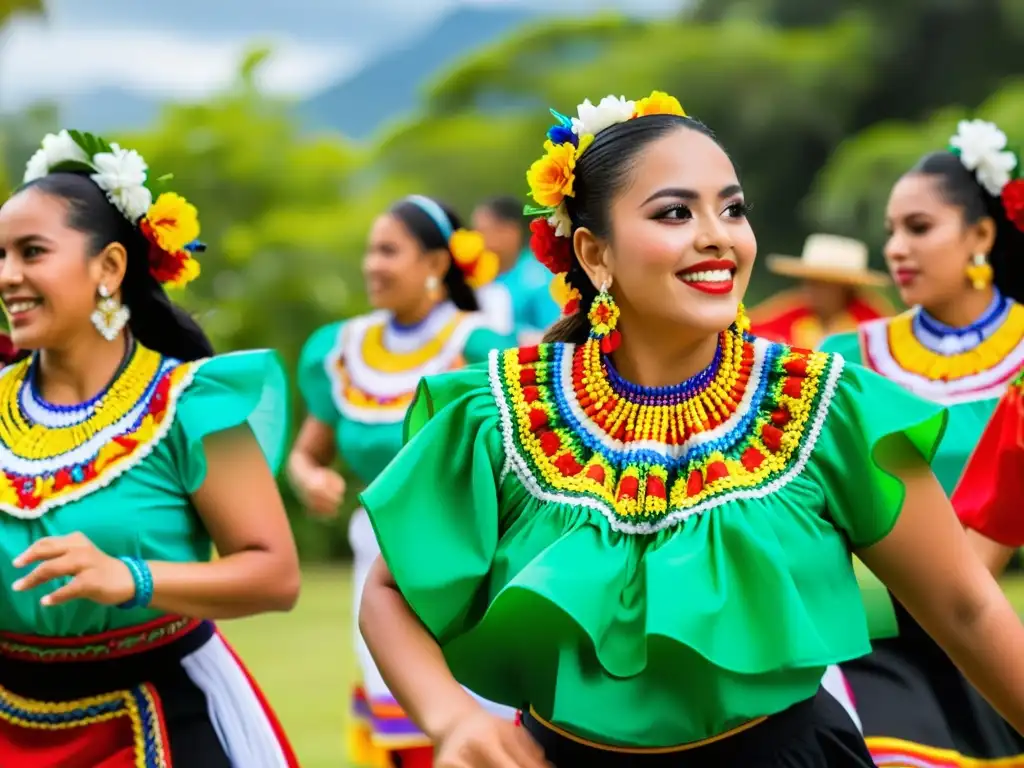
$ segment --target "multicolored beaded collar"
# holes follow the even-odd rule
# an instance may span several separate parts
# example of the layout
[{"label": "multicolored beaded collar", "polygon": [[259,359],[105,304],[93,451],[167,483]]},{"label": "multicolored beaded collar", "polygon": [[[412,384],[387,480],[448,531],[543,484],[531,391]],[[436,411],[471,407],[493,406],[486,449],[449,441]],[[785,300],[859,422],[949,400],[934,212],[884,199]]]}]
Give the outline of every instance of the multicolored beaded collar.
[{"label": "multicolored beaded collar", "polygon": [[440,305],[423,321],[415,326],[401,327],[391,321],[388,313],[374,313],[347,321],[342,327],[335,345],[325,358],[324,365],[332,384],[332,393],[339,412],[351,420],[362,423],[395,423],[403,420],[421,378],[465,366],[463,352],[469,336],[483,324],[479,313],[464,313],[448,302]]},{"label": "multicolored beaded collar", "polygon": [[1024,362],[1024,307],[998,294],[980,319],[966,328],[953,328],[938,321],[918,307],[896,317],[871,321],[862,325],[859,332],[864,361],[869,367],[910,391],[934,401],[946,405],[1000,397],[1015,374]]},{"label": "multicolored beaded collar", "polygon": [[547,501],[589,506],[600,510],[616,530],[636,534],[653,533],[732,499],[764,496],[782,487],[804,468],[820,430],[842,369],[842,357],[783,346],[730,331],[723,332],[715,361],[698,375],[674,387],[644,388],[623,381],[592,340],[582,345],[550,344],[491,353],[490,382],[499,410],[508,466],[532,495]]},{"label": "multicolored beaded collar", "polygon": [[195,364],[182,364],[136,344],[121,369],[107,389],[86,403],[68,406],[53,405],[42,400],[36,385],[37,365],[35,356],[0,371],[0,510],[19,518],[36,519],[49,510],[78,499],[105,486],[144,459],[167,432],[172,422],[176,399],[192,380]]}]

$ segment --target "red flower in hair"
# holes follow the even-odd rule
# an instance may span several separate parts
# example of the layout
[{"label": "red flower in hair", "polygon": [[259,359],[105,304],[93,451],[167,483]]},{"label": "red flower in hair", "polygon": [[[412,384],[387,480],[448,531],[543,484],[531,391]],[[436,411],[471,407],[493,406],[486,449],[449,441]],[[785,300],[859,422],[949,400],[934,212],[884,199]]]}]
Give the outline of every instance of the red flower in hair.
[{"label": "red flower in hair", "polygon": [[1024,179],[1018,179],[1005,184],[1002,194],[1002,202],[1008,218],[1019,230],[1024,231]]},{"label": "red flower in hair", "polygon": [[558,237],[553,229],[546,219],[539,218],[532,221],[530,225],[531,234],[530,245],[532,252],[541,263],[554,274],[559,274],[568,272],[572,265],[574,256],[572,251],[571,242],[568,238]]}]

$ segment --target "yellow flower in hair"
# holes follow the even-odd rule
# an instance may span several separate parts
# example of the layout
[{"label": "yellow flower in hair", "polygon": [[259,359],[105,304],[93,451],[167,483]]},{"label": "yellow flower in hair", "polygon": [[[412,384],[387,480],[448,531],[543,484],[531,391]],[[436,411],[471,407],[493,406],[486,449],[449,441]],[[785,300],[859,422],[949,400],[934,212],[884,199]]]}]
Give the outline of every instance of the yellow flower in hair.
[{"label": "yellow flower in hair", "polygon": [[544,143],[545,155],[533,163],[527,173],[527,179],[532,197],[538,205],[554,207],[560,204],[566,196],[573,196],[574,171],[578,149],[571,143],[567,142],[556,145],[549,140]]},{"label": "yellow flower in hair", "polygon": [[552,280],[549,286],[549,290],[550,294],[557,304],[562,310],[563,314],[571,314],[577,310],[581,295],[578,290],[567,283],[565,273],[558,273]]},{"label": "yellow flower in hair", "polygon": [[499,269],[499,257],[494,253],[487,249],[483,235],[476,231],[463,229],[459,229],[452,234],[448,244],[453,260],[463,274],[468,285],[473,288],[478,288],[490,283],[497,277]]},{"label": "yellow flower in hair", "polygon": [[178,253],[199,237],[200,230],[197,209],[180,195],[169,192],[160,195],[150,207],[140,225],[144,235],[167,253]]},{"label": "yellow flower in hair", "polygon": [[639,117],[651,115],[666,114],[686,117],[686,114],[678,100],[664,92],[654,91],[649,96],[639,100],[635,104],[635,116]]}]

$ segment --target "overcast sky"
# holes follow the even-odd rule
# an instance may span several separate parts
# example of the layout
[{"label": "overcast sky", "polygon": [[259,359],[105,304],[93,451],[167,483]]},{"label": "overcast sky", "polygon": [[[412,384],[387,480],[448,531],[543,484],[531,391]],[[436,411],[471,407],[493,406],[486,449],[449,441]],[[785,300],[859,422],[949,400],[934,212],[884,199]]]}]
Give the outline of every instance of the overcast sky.
[{"label": "overcast sky", "polygon": [[265,86],[277,92],[301,95],[312,93],[358,68],[363,62],[411,37],[454,7],[465,5],[516,5],[558,9],[559,14],[583,14],[612,8],[636,14],[659,15],[677,11],[681,0],[175,0],[171,3],[145,0],[45,0],[49,17],[44,21],[17,19],[0,35],[0,108],[11,109],[43,97],[58,97],[107,85],[170,96],[195,96],[224,87],[235,74],[241,53],[254,39],[274,43],[275,55],[265,68]]}]

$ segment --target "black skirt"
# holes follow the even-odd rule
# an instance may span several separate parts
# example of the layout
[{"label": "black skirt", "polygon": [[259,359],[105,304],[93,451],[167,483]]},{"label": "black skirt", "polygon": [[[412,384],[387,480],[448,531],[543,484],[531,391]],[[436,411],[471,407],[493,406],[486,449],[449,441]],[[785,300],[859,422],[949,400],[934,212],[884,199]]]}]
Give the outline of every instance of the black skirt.
[{"label": "black skirt", "polygon": [[272,713],[248,674],[210,622],[168,617],[143,626],[87,637],[59,639],[0,634],[0,768],[122,768],[294,768],[298,765]]},{"label": "black skirt", "polygon": [[524,713],[523,724],[545,752],[546,758],[557,768],[723,768],[874,768],[862,737],[847,713],[835,699],[823,689],[813,698],[799,703],[747,729],[703,746],[696,746],[665,753],[641,754],[613,751],[578,742],[549,728],[528,713]]},{"label": "black skirt", "polygon": [[912,766],[923,768],[974,765],[973,759],[1017,758],[998,764],[1000,768],[1024,768],[1024,739],[1006,723],[963,676],[942,650],[894,599],[899,630],[899,637],[873,642],[874,650],[869,656],[841,665],[851,689],[869,749],[878,766]]}]

